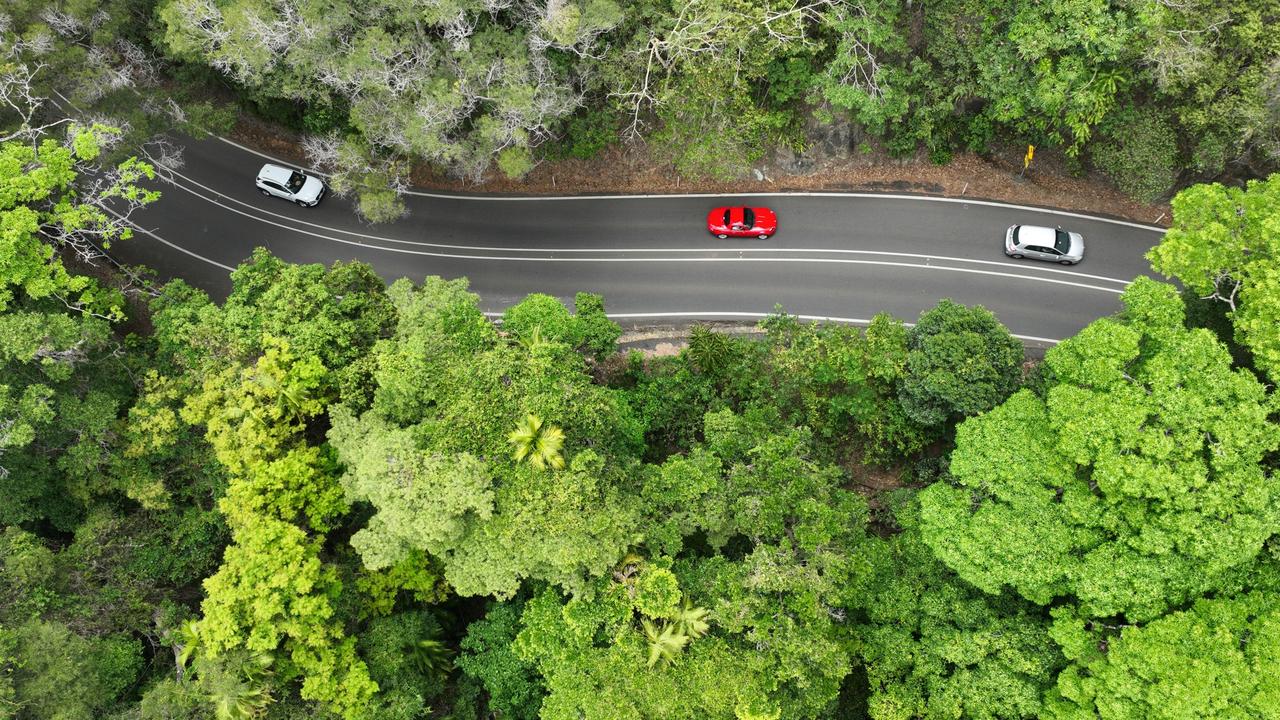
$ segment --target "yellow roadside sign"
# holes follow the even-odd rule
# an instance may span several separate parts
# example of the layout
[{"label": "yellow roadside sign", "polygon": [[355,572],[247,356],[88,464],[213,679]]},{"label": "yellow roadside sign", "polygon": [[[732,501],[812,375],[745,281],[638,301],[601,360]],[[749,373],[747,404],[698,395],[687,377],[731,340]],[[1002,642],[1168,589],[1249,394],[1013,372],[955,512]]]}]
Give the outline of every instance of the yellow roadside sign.
[{"label": "yellow roadside sign", "polygon": [[1024,170],[1028,167],[1032,160],[1034,156],[1035,146],[1029,144],[1027,150],[1024,160]]}]

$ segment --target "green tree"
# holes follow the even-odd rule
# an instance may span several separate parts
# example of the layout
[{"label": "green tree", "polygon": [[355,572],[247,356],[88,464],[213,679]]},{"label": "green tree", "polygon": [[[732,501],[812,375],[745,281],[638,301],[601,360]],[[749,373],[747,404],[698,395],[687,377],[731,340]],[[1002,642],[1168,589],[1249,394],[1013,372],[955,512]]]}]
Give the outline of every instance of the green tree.
[{"label": "green tree", "polygon": [[971,415],[986,411],[1000,403],[1018,386],[1024,352],[1022,346],[995,317],[991,312],[980,306],[970,308],[945,299],[934,308],[921,314],[919,321],[908,333],[908,350],[905,369],[899,383],[899,397],[904,412],[914,421],[923,425],[937,425],[958,416]]},{"label": "green tree", "polygon": [[1280,56],[1280,39],[1265,29],[1280,7],[1276,0],[1194,0],[1177,4],[1143,0],[1131,4],[1137,12],[1138,47],[1149,70],[1155,96],[1171,109],[1189,151],[1187,164],[1190,170],[1212,177],[1229,163],[1256,156],[1260,166],[1274,168],[1280,141],[1280,118],[1269,105],[1274,97],[1276,78],[1275,60]]},{"label": "green tree", "polygon": [[388,720],[413,720],[428,716],[431,710],[428,703],[441,694],[452,663],[448,651],[441,642],[442,628],[433,615],[421,610],[410,610],[374,620],[360,636],[358,648],[369,668],[371,677],[379,686],[376,717]]},{"label": "green tree", "polygon": [[487,706],[502,717],[514,720],[532,720],[537,717],[545,691],[532,663],[525,661],[516,653],[513,644],[519,630],[523,603],[516,601],[491,603],[483,619],[471,623],[462,641],[457,665],[468,675],[481,681],[487,693]]},{"label": "green tree", "polygon": [[559,300],[549,295],[534,293],[504,311],[502,329],[525,343],[538,331],[544,339],[564,344],[598,360],[614,352],[621,329],[606,317],[603,296],[586,293],[577,293],[575,303],[577,315],[571,315]]},{"label": "green tree", "polygon": [[1250,181],[1244,189],[1226,187],[1219,184],[1195,185],[1180,192],[1173,200],[1173,224],[1160,244],[1150,250],[1147,255],[1156,271],[1176,278],[1197,294],[1221,300],[1229,306],[1236,339],[1251,351],[1258,369],[1272,378],[1280,376],[1280,295],[1277,284],[1280,278],[1280,233],[1276,229],[1280,214],[1280,174],[1263,181]]},{"label": "green tree", "polygon": [[200,653],[214,660],[234,650],[260,654],[282,653],[288,661],[285,676],[302,675],[301,697],[325,703],[347,719],[364,717],[377,687],[355,651],[355,643],[335,621],[334,601],[342,589],[335,568],[319,559],[325,533],[346,508],[331,464],[320,451],[305,445],[306,423],[325,409],[326,371],[316,357],[296,358],[285,342],[268,340],[266,351],[255,365],[238,370],[234,367],[206,380],[202,391],[188,399],[182,415],[188,423],[203,425],[220,461],[232,475],[231,487],[219,504],[233,534],[219,571],[205,581],[204,616],[198,627]]},{"label": "green tree", "polygon": [[907,416],[898,398],[897,385],[904,379],[907,368],[909,332],[902,322],[882,313],[876,316],[865,330],[839,325],[802,324],[787,315],[774,315],[763,323],[770,352],[763,369],[770,379],[760,399],[778,406],[792,422],[809,427],[822,439],[856,446],[865,462],[892,462],[920,451],[934,435],[933,431]]},{"label": "green tree", "polygon": [[[779,433],[768,415],[740,417],[726,412],[708,414],[705,448],[696,448],[687,460],[675,455],[644,483],[643,497],[651,518],[643,547],[655,552],[681,554],[676,561],[630,553],[587,593],[567,601],[552,591],[535,597],[524,610],[516,651],[537,664],[549,687],[541,717],[607,717],[732,718],[749,716],[818,717],[835,700],[851,665],[854,642],[844,609],[860,596],[870,572],[863,550],[866,504],[838,487],[839,472],[812,459],[808,433],[799,428]],[[639,686],[630,677],[645,672]]]},{"label": "green tree", "polygon": [[[576,592],[611,567],[634,537],[640,513],[634,495],[627,492],[629,467],[640,446],[640,428],[619,393],[594,385],[584,358],[565,343],[541,335],[542,320],[520,328],[530,336],[525,343],[505,343],[478,308],[476,296],[465,291],[465,283],[429,278],[419,289],[404,280],[389,288],[400,319],[392,338],[376,344],[372,409],[361,414],[336,408],[333,440],[349,467],[346,485],[354,498],[369,498],[379,511],[357,537],[368,566],[381,567],[416,549],[441,559],[445,577],[459,594],[512,596],[525,578],[544,579]],[[511,458],[509,436],[520,420],[532,414],[554,418],[563,432],[563,446],[537,456],[548,462],[559,455],[566,467],[551,474]],[[402,477],[408,468],[424,480],[420,487],[397,489],[387,479]],[[558,301],[532,300],[523,309],[544,307],[571,321]],[[423,516],[423,503],[433,511]]]},{"label": "green tree", "polygon": [[0,488],[10,500],[0,508],[0,522],[15,523],[42,520],[69,531],[90,498],[118,490],[146,504],[156,488],[139,463],[126,463],[118,453],[119,413],[134,392],[130,371],[139,367],[137,356],[128,356],[120,338],[113,336],[113,323],[123,319],[124,295],[117,289],[67,269],[63,257],[94,261],[113,242],[130,236],[129,213],[159,197],[139,184],[153,176],[151,167],[132,158],[112,169],[96,165],[103,148],[117,134],[113,129],[96,125],[71,128],[65,144],[52,138],[0,143]]},{"label": "green tree", "polygon": [[965,583],[937,561],[920,537],[918,509],[913,502],[896,513],[903,531],[879,547],[876,578],[866,600],[862,653],[870,686],[869,715],[876,720],[906,720],[910,718],[1036,718],[1042,715],[1041,699],[1064,660],[1049,639],[1047,620],[1033,607],[1008,593],[991,597]]},{"label": "green tree", "polygon": [[1171,613],[1142,626],[1127,626],[1116,635],[1095,626],[1091,633],[1085,623],[1062,616],[1055,625],[1055,631],[1074,663],[1059,676],[1057,686],[1048,697],[1044,717],[1065,720],[1148,717],[1177,719],[1264,718],[1273,715],[1280,697],[1271,668],[1280,652],[1280,607],[1273,592],[1256,591],[1237,596],[1198,600],[1191,608]]},{"label": "green tree", "polygon": [[71,631],[64,624],[31,620],[15,628],[12,638],[13,665],[7,673],[12,679],[14,716],[18,720],[32,720],[47,718],[55,720],[87,720],[104,715],[135,682],[143,666],[142,648],[136,639],[118,637],[84,638]]},{"label": "green tree", "polygon": [[1143,202],[1154,202],[1166,196],[1174,186],[1179,174],[1178,138],[1174,127],[1160,110],[1149,106],[1124,107],[1110,114],[1100,127],[1098,140],[1089,146],[1092,161],[1107,174],[1123,192]]},{"label": "green tree", "polygon": [[494,497],[490,468],[471,455],[464,454],[451,457],[426,453],[418,449],[409,430],[397,428],[374,416],[358,420],[340,406],[332,414],[333,426],[328,436],[348,470],[342,480],[348,502],[369,501],[379,512],[351,540],[367,568],[377,571],[406,559],[415,548],[442,557],[475,525],[492,517]]},{"label": "green tree", "polygon": [[1280,445],[1280,429],[1267,419],[1273,408],[1264,387],[1248,371],[1233,369],[1228,351],[1206,330],[1185,328],[1183,306],[1173,287],[1140,278],[1124,294],[1125,311],[1118,317],[1099,320],[1046,354],[1048,385],[1042,397],[1024,389],[987,414],[961,424],[950,466],[955,481],[935,483],[921,493],[924,538],[937,556],[965,580],[992,594],[1007,586],[1040,605],[1065,595],[1078,602],[1085,616],[1145,620],[1221,586],[1235,572],[1252,562],[1280,516],[1280,497],[1262,461]]}]

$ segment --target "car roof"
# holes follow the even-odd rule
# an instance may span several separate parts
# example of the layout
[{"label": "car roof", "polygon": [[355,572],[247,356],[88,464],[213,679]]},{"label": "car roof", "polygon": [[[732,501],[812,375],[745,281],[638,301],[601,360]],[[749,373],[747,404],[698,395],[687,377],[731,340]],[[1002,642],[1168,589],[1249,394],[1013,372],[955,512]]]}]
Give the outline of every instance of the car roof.
[{"label": "car roof", "polygon": [[1040,226],[1026,225],[1021,225],[1018,235],[1018,243],[1022,246],[1030,245],[1043,246],[1053,246],[1056,239],[1056,231],[1052,228]]},{"label": "car roof", "polygon": [[287,184],[291,177],[294,171],[288,168],[269,163],[264,165],[257,175],[262,179],[269,179],[281,184]]}]

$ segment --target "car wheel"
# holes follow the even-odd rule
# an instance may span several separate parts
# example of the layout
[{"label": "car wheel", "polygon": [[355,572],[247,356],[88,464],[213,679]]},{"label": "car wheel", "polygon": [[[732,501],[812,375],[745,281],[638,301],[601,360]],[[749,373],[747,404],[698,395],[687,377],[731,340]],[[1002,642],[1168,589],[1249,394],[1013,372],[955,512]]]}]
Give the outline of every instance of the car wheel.
[{"label": "car wheel", "polygon": [[758,236],[760,240],[765,240],[769,239],[770,236],[766,234],[762,234]]},{"label": "car wheel", "polygon": [[269,197],[271,196],[271,193],[264,189],[259,188],[259,192],[264,196]]},{"label": "car wheel", "polygon": [[717,234],[717,238],[722,239],[727,239],[729,235],[725,234]]},{"label": "car wheel", "polygon": [[301,200],[294,200],[294,202],[298,205],[302,207],[309,207],[311,206]]},{"label": "car wheel", "polygon": [[1024,256],[1019,254],[1011,254],[1010,257],[1014,259],[1023,259]]},{"label": "car wheel", "polygon": [[1076,264],[1075,262],[1064,260],[1058,262],[1062,265],[1070,266]]}]

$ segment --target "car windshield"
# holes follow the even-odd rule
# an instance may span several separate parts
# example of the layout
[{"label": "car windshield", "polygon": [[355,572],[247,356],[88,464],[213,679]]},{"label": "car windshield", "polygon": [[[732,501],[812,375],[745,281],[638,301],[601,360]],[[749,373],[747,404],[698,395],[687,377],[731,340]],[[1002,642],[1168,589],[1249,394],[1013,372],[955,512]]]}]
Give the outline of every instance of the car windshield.
[{"label": "car windshield", "polygon": [[729,208],[725,208],[724,211],[724,223],[727,227],[729,224]]},{"label": "car windshield", "polygon": [[1055,243],[1053,247],[1061,253],[1066,254],[1070,249],[1070,241],[1069,234],[1060,229],[1056,231]]},{"label": "car windshield", "polygon": [[302,173],[296,171],[292,171],[288,184],[289,190],[295,193],[302,189],[306,179]]},{"label": "car windshield", "polygon": [[743,208],[743,223],[748,227],[754,227],[755,221],[754,213],[751,208]]}]

